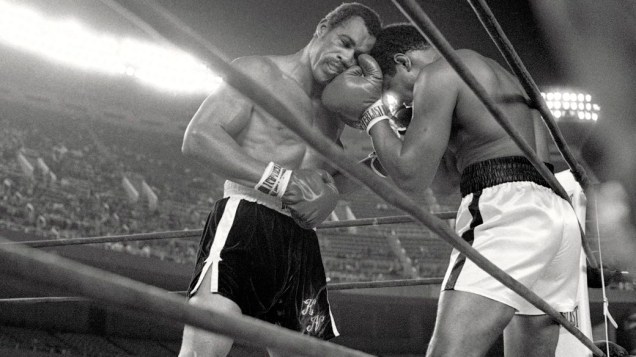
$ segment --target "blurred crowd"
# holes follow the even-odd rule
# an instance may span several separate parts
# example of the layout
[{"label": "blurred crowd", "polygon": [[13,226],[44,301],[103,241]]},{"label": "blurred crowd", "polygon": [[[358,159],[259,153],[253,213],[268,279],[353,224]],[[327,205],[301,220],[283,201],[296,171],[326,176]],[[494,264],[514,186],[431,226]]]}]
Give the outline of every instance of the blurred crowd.
[{"label": "blurred crowd", "polygon": [[[157,137],[139,130],[133,131],[107,124],[95,125],[67,120],[39,120],[0,118],[0,154],[2,158],[0,165],[0,227],[15,229],[50,238],[84,237],[201,228],[209,208],[219,194],[218,179],[202,180],[203,172],[181,157],[177,157],[180,145],[178,137],[165,137],[158,141]],[[157,242],[110,243],[107,248],[182,262],[192,261],[197,242]],[[133,182],[146,181],[159,198],[157,206],[152,208],[142,196],[135,203],[122,187],[122,177],[127,177]]]}]

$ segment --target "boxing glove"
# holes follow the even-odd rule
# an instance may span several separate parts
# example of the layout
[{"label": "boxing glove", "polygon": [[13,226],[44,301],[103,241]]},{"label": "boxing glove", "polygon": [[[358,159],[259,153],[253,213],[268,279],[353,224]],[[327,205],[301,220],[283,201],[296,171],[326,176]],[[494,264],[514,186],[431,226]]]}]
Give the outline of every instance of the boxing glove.
[{"label": "boxing glove", "polygon": [[308,229],[314,228],[325,220],[335,208],[339,198],[339,193],[331,176],[325,170],[308,169],[288,170],[270,161],[255,189],[270,195],[279,197],[286,208],[288,208],[294,221],[303,228]]},{"label": "boxing glove", "polygon": [[334,180],[325,170],[315,170],[301,169],[293,171],[290,181],[282,198],[283,203],[288,207],[294,220],[302,227],[306,229],[314,228],[324,221],[331,213],[335,208],[339,198],[339,193]]},{"label": "boxing glove", "polygon": [[328,109],[341,115],[341,119],[348,125],[357,129],[368,130],[374,123],[384,119],[388,119],[389,111],[382,103],[382,73],[378,63],[369,55],[363,54],[358,57],[359,65],[350,67],[331,81],[324,89],[322,95],[323,105]]}]

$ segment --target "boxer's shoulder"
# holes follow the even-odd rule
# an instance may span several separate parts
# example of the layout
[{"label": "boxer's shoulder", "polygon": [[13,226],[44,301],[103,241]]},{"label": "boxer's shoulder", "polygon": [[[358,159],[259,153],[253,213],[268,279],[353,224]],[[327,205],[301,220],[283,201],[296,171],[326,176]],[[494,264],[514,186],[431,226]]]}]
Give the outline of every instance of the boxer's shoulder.
[{"label": "boxer's shoulder", "polygon": [[278,79],[282,76],[282,72],[276,62],[268,56],[246,56],[240,57],[232,61],[232,65],[254,78],[258,80],[270,81]]}]

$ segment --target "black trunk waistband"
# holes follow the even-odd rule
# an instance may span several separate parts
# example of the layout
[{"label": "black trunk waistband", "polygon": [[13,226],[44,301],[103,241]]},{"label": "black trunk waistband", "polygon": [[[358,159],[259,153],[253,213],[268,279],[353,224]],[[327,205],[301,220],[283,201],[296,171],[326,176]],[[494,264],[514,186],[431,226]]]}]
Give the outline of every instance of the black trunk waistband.
[{"label": "black trunk waistband", "polygon": [[[521,156],[511,156],[486,160],[472,164],[464,169],[461,176],[460,187],[462,197],[485,188],[509,182],[529,181],[550,188],[549,184],[533,166],[531,162],[526,158]],[[552,173],[554,167],[548,163],[544,163]]]}]

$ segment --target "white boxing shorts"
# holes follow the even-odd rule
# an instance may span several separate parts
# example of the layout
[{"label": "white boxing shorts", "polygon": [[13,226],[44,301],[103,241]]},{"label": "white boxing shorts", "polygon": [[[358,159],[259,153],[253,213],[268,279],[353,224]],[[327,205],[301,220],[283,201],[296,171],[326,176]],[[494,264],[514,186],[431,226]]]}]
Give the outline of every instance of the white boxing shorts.
[{"label": "white boxing shorts", "polygon": [[[578,273],[581,250],[581,239],[578,221],[571,205],[551,190],[548,185],[527,159],[520,157],[505,157],[480,162],[469,166],[462,174],[461,186],[463,198],[456,218],[456,232],[475,249],[494,264],[534,292],[558,311],[564,313],[574,311],[577,305]],[[517,314],[528,315],[540,315],[544,313],[484,271],[454,248],[441,290],[454,290],[474,293],[508,305],[517,310]]]}]

